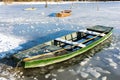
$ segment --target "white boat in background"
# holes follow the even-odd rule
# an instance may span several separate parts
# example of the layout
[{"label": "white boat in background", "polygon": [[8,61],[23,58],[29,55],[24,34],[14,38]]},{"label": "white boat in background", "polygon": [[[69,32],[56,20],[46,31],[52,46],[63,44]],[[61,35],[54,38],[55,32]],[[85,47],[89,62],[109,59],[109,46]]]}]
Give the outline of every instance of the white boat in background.
[{"label": "white boat in background", "polygon": [[32,7],[30,8],[26,8],[23,10],[30,11],[38,9],[37,8]]}]

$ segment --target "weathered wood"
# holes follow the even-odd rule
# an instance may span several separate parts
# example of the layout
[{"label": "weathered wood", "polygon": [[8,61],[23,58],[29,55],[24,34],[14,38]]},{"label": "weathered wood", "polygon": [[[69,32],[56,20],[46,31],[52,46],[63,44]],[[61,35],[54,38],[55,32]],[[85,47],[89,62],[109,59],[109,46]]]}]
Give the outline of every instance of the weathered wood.
[{"label": "weathered wood", "polygon": [[83,42],[81,43],[83,44],[87,42],[96,38],[102,34],[106,33],[106,31],[103,32],[97,35],[92,38],[90,38],[86,40]]},{"label": "weathered wood", "polygon": [[28,58],[23,59],[23,61],[26,61],[24,62],[28,61],[39,58],[44,56],[53,55],[54,55],[54,53],[66,50],[67,49],[61,49],[51,52],[39,55]]}]

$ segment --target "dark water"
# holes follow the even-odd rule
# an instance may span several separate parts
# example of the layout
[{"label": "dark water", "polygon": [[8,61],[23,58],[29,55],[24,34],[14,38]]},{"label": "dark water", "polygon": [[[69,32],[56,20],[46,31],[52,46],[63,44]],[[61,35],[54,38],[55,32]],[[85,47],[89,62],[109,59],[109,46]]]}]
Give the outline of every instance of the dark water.
[{"label": "dark water", "polygon": [[55,68],[54,69],[51,65],[51,70],[46,73],[47,74],[42,74],[40,69],[39,68],[31,69],[15,68],[15,65],[13,60],[8,58],[2,59],[0,61],[0,80],[119,80],[120,78],[120,29],[119,24],[120,26],[120,17],[119,19],[120,12],[119,14],[120,8],[120,2],[101,2],[97,3],[91,2],[93,3],[78,3],[73,5],[72,10],[73,11],[72,16],[68,17],[69,18],[60,19],[53,17],[49,17],[48,15],[52,13],[60,11],[64,9],[68,9],[71,5],[72,4],[63,5],[57,4],[59,5],[48,5],[50,6],[46,9],[42,7],[44,7],[44,5],[32,5],[39,8],[38,10],[33,12],[23,11],[23,9],[28,7],[31,5],[10,5],[4,6],[6,5],[0,5],[0,33],[3,33],[7,35],[9,34],[20,38],[24,38],[27,42],[23,44],[19,44],[25,49],[28,48],[53,38],[61,36],[73,31],[86,28],[88,26],[97,25],[101,25],[110,26],[114,27],[113,35],[113,39],[111,44],[110,47],[104,49],[93,56],[88,58],[86,58],[82,61],[79,62],[79,63],[68,66],[69,65],[60,65],[59,67]]}]

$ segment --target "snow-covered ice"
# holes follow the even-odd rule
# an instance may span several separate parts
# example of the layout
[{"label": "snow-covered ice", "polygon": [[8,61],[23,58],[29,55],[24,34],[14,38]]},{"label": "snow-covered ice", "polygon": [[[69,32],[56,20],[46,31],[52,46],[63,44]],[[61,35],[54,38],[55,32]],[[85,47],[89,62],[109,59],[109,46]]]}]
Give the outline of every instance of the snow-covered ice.
[{"label": "snow-covered ice", "polygon": [[81,76],[84,78],[87,78],[89,74],[84,72],[81,72]]},{"label": "snow-covered ice", "polygon": [[115,69],[117,69],[117,63],[115,62],[110,58],[106,58],[107,61],[108,59],[109,65]]},{"label": "snow-covered ice", "polygon": [[91,59],[89,58],[85,58],[84,61],[81,62],[80,65],[83,66],[88,63],[88,61]]},{"label": "snow-covered ice", "polygon": [[49,78],[51,75],[52,74],[47,74],[46,73],[45,78]]},{"label": "snow-covered ice", "polygon": [[56,71],[60,72],[64,72],[64,69],[59,69]]},{"label": "snow-covered ice", "polygon": [[107,77],[105,75],[104,78],[103,76],[101,80],[107,80]]},{"label": "snow-covered ice", "polygon": [[110,74],[110,72],[106,70],[101,69],[103,68],[98,67],[94,67],[96,71],[103,73]]},{"label": "snow-covered ice", "polygon": [[87,68],[87,72],[88,72],[93,76],[96,78],[98,78],[102,75],[93,68],[89,67]]},{"label": "snow-covered ice", "polygon": [[0,77],[0,80],[8,80],[6,78],[2,77]]},{"label": "snow-covered ice", "polygon": [[17,51],[21,50],[23,48],[19,45],[22,41],[23,43],[23,40],[16,37],[15,37],[8,35],[7,36],[3,34],[0,34],[1,38],[0,36],[0,59],[5,57],[10,54],[13,54]]},{"label": "snow-covered ice", "polygon": [[[120,64],[120,37],[119,32],[120,34],[120,26],[119,28],[120,22],[120,16],[119,18],[120,12],[120,3],[119,1],[109,2],[90,2],[85,1],[81,2],[64,2],[50,3],[48,4],[48,8],[45,8],[45,2],[39,3],[31,2],[33,3],[16,3],[5,5],[2,3],[0,3],[0,59],[6,57],[13,54],[22,49],[25,49],[33,46],[48,40],[53,39],[57,37],[62,36],[69,33],[73,31],[77,31],[81,29],[85,29],[87,27],[95,25],[99,25],[110,26],[114,27],[113,34],[113,41],[110,47],[105,49],[97,54],[95,55],[98,55],[91,58],[87,58],[82,62],[75,66],[69,66],[73,68],[74,69],[69,69],[67,74],[66,71],[67,70],[63,68],[61,69],[55,70],[54,75],[53,73],[49,73],[44,76],[44,78],[48,79],[52,77],[53,80],[59,80],[58,77],[70,77],[70,79],[77,80],[86,78],[86,80],[94,80],[98,79],[103,80],[109,80],[114,79],[119,80],[120,78]],[[68,17],[64,18],[57,18],[53,16],[55,13],[59,12],[65,9],[71,9],[72,11],[72,15]],[[6,71],[2,71],[3,67],[2,68],[0,64],[0,68],[2,75],[4,72],[7,76],[11,76],[10,80],[14,79],[13,75]],[[34,11],[24,11],[25,8],[29,8],[30,7],[34,7],[38,9]],[[2,77],[0,73],[0,75],[0,79],[5,80],[9,78],[3,77]],[[66,73],[66,74],[61,76],[56,74],[62,74]],[[112,76],[113,78],[109,78],[109,76]],[[51,14],[52,16],[49,15]]]}]

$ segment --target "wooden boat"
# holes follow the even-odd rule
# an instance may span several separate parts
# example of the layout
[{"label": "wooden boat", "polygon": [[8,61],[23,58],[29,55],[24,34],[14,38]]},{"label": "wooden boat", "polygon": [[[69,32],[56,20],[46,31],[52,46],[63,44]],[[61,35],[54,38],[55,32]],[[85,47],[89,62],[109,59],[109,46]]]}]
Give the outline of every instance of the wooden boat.
[{"label": "wooden boat", "polygon": [[38,8],[30,7],[32,8],[27,8],[23,10],[29,11],[36,10]]},{"label": "wooden boat", "polygon": [[76,32],[74,32],[70,34],[60,37],[50,41],[46,42],[42,44],[40,44],[27,50],[22,51],[17,53],[18,54],[13,55],[13,56],[17,61],[21,61],[23,67],[26,68],[43,67],[66,61],[77,56],[82,55],[88,51],[96,47],[97,46],[101,47],[100,46],[100,44],[107,40],[111,37],[113,28],[111,27],[109,27],[97,25],[96,26],[90,27],[84,30],[80,30]]},{"label": "wooden boat", "polygon": [[56,17],[66,17],[71,15],[71,10],[66,10],[62,11],[58,13],[56,13]]}]

